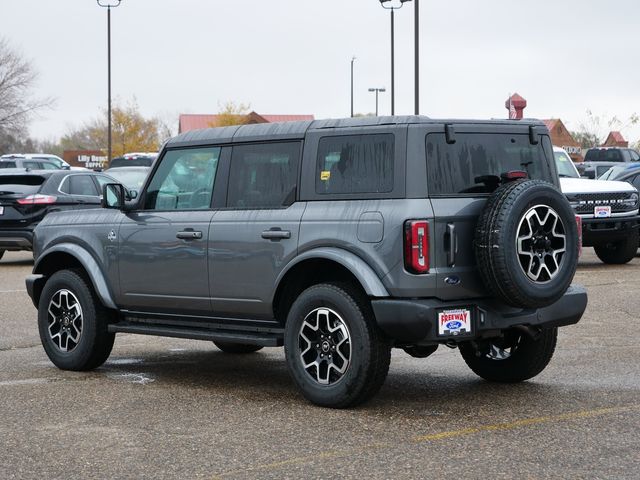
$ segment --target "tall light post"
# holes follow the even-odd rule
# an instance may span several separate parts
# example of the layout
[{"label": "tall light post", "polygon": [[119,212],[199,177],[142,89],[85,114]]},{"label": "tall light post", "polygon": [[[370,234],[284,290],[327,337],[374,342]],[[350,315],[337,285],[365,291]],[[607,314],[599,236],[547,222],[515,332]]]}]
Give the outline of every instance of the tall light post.
[{"label": "tall light post", "polygon": [[384,92],[387,90],[383,87],[381,88],[369,88],[368,91],[371,92],[375,92],[376,104],[375,115],[378,116],[378,96],[380,92]]},{"label": "tall light post", "polygon": [[395,115],[395,65],[394,30],[395,29],[394,12],[396,9],[400,9],[405,3],[413,0],[400,0],[400,5],[395,7],[392,5],[387,6],[386,4],[394,0],[379,0],[383,8],[390,10],[391,26],[391,115]]},{"label": "tall light post", "polygon": [[351,60],[351,117],[355,116],[354,115],[354,60],[355,62],[356,58],[354,55]]},{"label": "tall light post", "polygon": [[414,114],[419,116],[419,0],[415,0],[414,5],[415,8],[414,13],[414,24],[415,44],[414,48],[415,62],[415,99]]},{"label": "tall light post", "polygon": [[111,162],[112,152],[112,133],[111,110],[111,27],[110,29],[111,21],[110,19],[111,15],[111,9],[119,6],[122,0],[96,0],[99,6],[107,8],[107,30],[108,70],[108,138],[108,162]]}]

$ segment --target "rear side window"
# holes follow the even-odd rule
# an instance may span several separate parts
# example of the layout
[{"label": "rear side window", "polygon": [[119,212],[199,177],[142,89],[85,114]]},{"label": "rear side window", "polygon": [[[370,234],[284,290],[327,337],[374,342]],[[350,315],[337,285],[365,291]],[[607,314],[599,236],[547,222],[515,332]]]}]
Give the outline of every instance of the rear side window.
[{"label": "rear side window", "polygon": [[623,160],[621,151],[617,149],[591,149],[587,151],[585,157],[585,161],[599,161],[622,162]]},{"label": "rear side window", "polygon": [[64,181],[60,189],[61,192],[73,195],[90,196],[98,196],[98,192],[93,181],[89,175],[69,175]]},{"label": "rear side window", "polygon": [[383,193],[391,192],[394,185],[394,137],[391,133],[347,136],[325,137],[319,141],[315,183],[316,193],[321,194]]},{"label": "rear side window", "polygon": [[16,162],[10,161],[6,161],[8,162],[0,162],[0,168],[16,168]]},{"label": "rear side window", "polygon": [[447,144],[444,133],[427,134],[426,145],[428,180],[430,195],[445,195],[491,193],[497,188],[500,175],[510,171],[526,171],[529,179],[540,179],[551,181],[552,175],[545,153],[545,146],[551,153],[551,146],[547,136],[541,136],[541,141],[536,145],[531,144],[527,134],[507,134],[497,133],[491,134],[457,133],[453,144]]},{"label": "rear side window", "polygon": [[291,205],[295,200],[296,189],[301,147],[299,142],[288,142],[284,143],[273,143],[233,146],[228,189],[227,206],[237,208],[281,208]]},{"label": "rear side window", "polygon": [[11,194],[15,193],[26,194],[30,194],[37,193],[46,179],[43,177],[34,175],[32,176],[22,176],[18,175],[4,176],[0,176],[0,194],[4,193]]}]

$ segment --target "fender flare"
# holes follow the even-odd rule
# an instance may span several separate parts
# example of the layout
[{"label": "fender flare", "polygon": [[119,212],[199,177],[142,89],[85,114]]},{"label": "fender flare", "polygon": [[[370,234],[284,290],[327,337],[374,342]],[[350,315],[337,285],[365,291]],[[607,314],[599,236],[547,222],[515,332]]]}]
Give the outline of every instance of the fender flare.
[{"label": "fender flare", "polygon": [[98,263],[88,251],[76,244],[64,243],[59,243],[44,251],[38,258],[33,269],[34,274],[40,274],[39,268],[44,260],[51,254],[61,252],[72,256],[77,259],[87,273],[94,288],[96,294],[104,306],[111,309],[117,309],[113,296]]},{"label": "fender flare", "polygon": [[352,253],[346,250],[333,247],[319,247],[305,252],[299,255],[293,260],[281,271],[276,280],[274,292],[279,288],[282,280],[291,269],[303,261],[314,259],[325,259],[333,261],[343,266],[356,277],[368,296],[373,297],[389,297],[390,295],[377,274],[363,259]]}]

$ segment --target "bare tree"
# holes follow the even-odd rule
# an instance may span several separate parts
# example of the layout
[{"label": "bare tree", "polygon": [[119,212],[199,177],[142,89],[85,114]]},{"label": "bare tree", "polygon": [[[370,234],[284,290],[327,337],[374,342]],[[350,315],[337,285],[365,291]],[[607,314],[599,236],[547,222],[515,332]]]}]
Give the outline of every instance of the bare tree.
[{"label": "bare tree", "polygon": [[52,105],[53,100],[49,98],[40,99],[32,97],[32,91],[37,75],[30,61],[22,57],[17,51],[12,48],[6,39],[0,38],[0,135],[14,134],[19,132],[23,132],[31,116],[39,109]]}]

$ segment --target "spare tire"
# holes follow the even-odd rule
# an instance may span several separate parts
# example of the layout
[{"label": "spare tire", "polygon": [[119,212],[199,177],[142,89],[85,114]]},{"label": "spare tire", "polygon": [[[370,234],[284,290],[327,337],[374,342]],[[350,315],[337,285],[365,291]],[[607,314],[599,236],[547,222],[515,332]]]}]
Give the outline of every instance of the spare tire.
[{"label": "spare tire", "polygon": [[479,271],[485,285],[491,294],[512,306],[523,308],[540,308],[554,303],[566,292],[574,276],[578,261],[579,244],[575,214],[565,197],[553,184],[540,180],[518,180],[500,186],[489,199],[479,219],[475,234],[475,252]]}]

